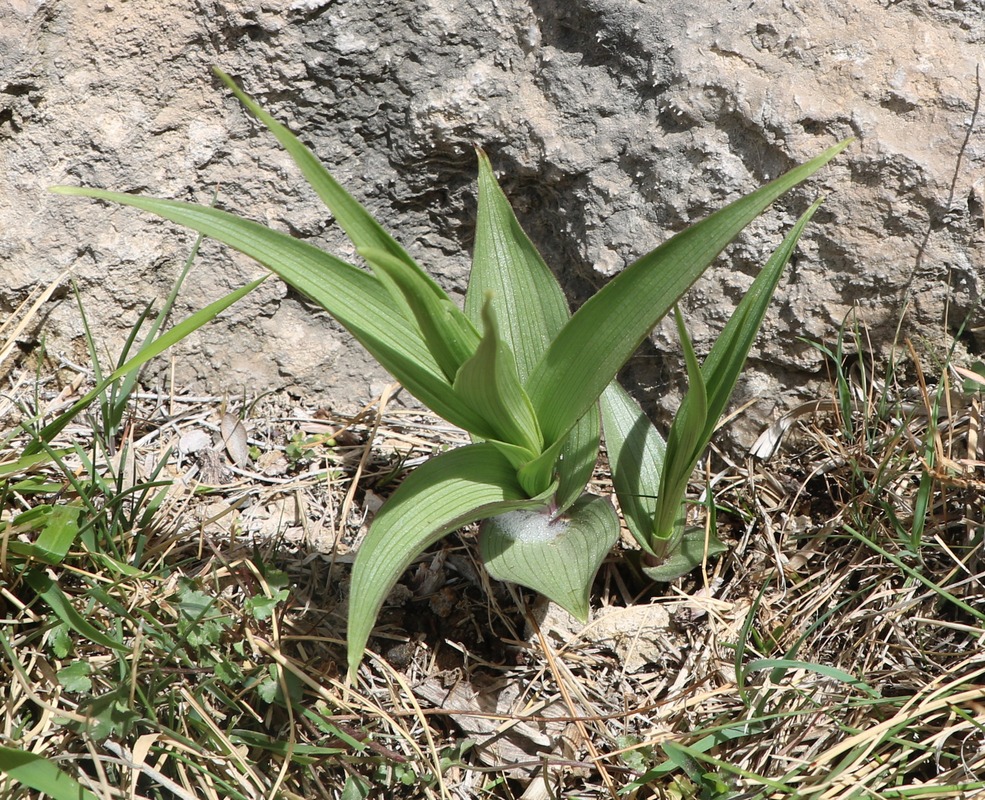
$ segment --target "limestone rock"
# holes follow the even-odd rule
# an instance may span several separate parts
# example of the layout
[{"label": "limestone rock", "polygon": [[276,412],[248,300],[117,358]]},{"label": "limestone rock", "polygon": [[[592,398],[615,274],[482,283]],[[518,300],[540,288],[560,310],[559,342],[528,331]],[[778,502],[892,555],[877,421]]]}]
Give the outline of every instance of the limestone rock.
[{"label": "limestone rock", "polygon": [[[807,0],[734,4],[645,0],[392,0],[161,0],[152,4],[104,0],[14,0],[0,8],[0,313],[11,310],[32,287],[71,267],[92,321],[111,351],[119,346],[146,300],[163,298],[192,245],[193,235],[130,210],[49,195],[47,185],[75,183],[207,202],[218,187],[219,204],[352,258],[352,250],[276,144],[222,90],[208,68],[218,63],[307,141],[340,179],[450,291],[463,292],[474,218],[475,144],[487,148],[522,221],[577,304],[629,262],[688,224],[847,135],[859,140],[812,184],[785,198],[736,242],[683,303],[699,350],[705,352],[769,251],[818,191],[828,195],[781,287],[736,400],[759,399],[736,430],[746,443],[770,415],[816,393],[824,372],[819,353],[797,337],[828,339],[856,303],[878,350],[889,342],[908,299],[907,332],[919,339],[949,336],[971,314],[962,343],[973,353],[982,352],[984,145],[976,109],[985,20],[978,2]],[[176,350],[178,381],[238,392],[285,385],[340,407],[363,400],[382,374],[333,323],[275,280]],[[674,407],[681,384],[681,358],[672,325],[661,325],[630,372],[645,397],[663,411]],[[260,273],[258,266],[207,243],[176,311],[182,316]],[[65,298],[44,318],[49,350],[81,361],[79,313]]]}]

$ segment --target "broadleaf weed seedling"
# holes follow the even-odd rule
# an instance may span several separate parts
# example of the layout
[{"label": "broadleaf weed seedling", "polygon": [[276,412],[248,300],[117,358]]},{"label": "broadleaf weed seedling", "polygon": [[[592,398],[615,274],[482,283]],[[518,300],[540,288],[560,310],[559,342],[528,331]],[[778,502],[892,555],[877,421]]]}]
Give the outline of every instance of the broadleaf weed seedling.
[{"label": "broadleaf weed seedling", "polygon": [[602,560],[618,538],[619,521],[609,502],[584,493],[597,459],[603,417],[608,447],[621,455],[613,463],[613,479],[626,521],[642,547],[657,563],[679,550],[685,537],[682,504],[689,477],[727,403],[781,273],[818,202],[809,208],[770,258],[702,365],[692,351],[680,313],[676,316],[688,359],[689,390],[666,444],[614,377],[650,332],[721,251],[748,224],[781,195],[813,174],[848,145],[846,140],[687,229],[627,267],[572,315],[556,279],[519,225],[483,151],[478,150],[479,200],[471,277],[463,311],[356,200],[341,187],[306,146],[217,70],[219,77],[282,144],[353,243],[370,270],[357,267],[289,236],[215,208],[78,187],[57,187],[55,191],[122,203],[147,211],[217,239],[250,256],[327,310],[410,392],[439,415],[473,435],[473,444],[437,455],[411,472],[379,511],[357,555],[352,576],[348,634],[350,680],[354,677],[382,602],[405,569],[426,548],[462,525],[483,521],[480,549],[491,575],[540,591],[583,619],[587,617],[589,589]]}]

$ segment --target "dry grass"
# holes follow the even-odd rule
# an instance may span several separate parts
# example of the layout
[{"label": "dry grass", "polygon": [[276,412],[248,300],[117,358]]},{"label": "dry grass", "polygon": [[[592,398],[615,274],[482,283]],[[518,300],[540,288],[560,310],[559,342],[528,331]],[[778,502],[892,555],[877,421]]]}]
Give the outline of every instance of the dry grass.
[{"label": "dry grass", "polygon": [[[386,397],[347,417],[272,394],[240,406],[224,398],[135,394],[127,422],[113,442],[103,441],[98,417],[82,415],[58,437],[47,463],[19,463],[31,429],[76,398],[91,376],[60,373],[61,381],[14,369],[6,378],[0,437],[0,683],[0,746],[41,755],[101,798],[391,797],[396,798],[933,798],[985,796],[985,583],[979,398],[925,375],[914,354],[882,383],[871,373],[836,373],[834,397],[793,421],[777,456],[726,465],[711,479],[719,512],[708,520],[733,547],[725,558],[674,586],[653,587],[639,576],[628,542],[602,569],[594,597],[595,621],[583,630],[526,594],[490,581],[478,565],[470,531],[449,539],[417,561],[384,609],[357,687],[341,685],[348,570],[365,523],[408,465],[464,440],[462,433]],[[67,526],[71,543],[62,555],[37,548]],[[4,799],[36,795],[9,780],[0,787]]]}]

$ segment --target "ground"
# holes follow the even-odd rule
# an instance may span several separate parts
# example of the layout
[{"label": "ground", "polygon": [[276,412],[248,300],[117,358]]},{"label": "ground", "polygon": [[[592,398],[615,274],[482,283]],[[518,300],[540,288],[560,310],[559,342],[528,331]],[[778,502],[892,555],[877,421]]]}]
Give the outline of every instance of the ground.
[{"label": "ground", "polygon": [[[984,466],[978,437],[981,386],[970,372],[902,348],[896,366],[870,363],[832,347],[832,392],[774,424],[751,455],[712,451],[693,481],[692,499],[710,489],[715,504],[695,502],[693,523],[715,526],[730,550],[674,584],[653,584],[642,576],[632,538],[626,535],[599,572],[587,626],[541,599],[488,578],[478,559],[473,529],[449,536],[419,559],[387,601],[354,686],[344,684],[346,585],[354,553],[375,511],[410,467],[467,437],[442,421],[400,405],[396,385],[357,413],[341,414],[278,392],[236,398],[193,395],[175,386],[105,393],[30,458],[40,428],[72,405],[96,378],[93,368],[10,360],[1,399],[0,670],[9,689],[0,714],[2,797],[33,797],[46,768],[71,777],[98,797],[699,798],[929,798],[985,796],[985,566],[982,556]],[[592,487],[608,493],[604,461]],[[32,753],[26,774],[12,754]]]}]

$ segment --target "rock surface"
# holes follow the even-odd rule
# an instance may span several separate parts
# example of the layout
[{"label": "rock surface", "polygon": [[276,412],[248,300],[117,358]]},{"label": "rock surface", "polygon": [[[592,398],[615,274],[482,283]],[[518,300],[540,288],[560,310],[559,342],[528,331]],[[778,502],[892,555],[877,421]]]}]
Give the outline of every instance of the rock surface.
[{"label": "rock surface", "polygon": [[[163,0],[153,3],[76,0],[11,0],[0,11],[0,313],[7,313],[32,289],[71,268],[93,327],[111,352],[119,347],[145,301],[164,298],[194,240],[190,234],[135,212],[46,194],[49,184],[76,183],[207,202],[217,187],[221,205],[350,257],[352,251],[286,157],[213,79],[209,67],[217,63],[308,142],[347,188],[370,208],[450,291],[464,290],[474,218],[475,143],[487,148],[519,216],[577,305],[614,273],[679,229],[847,135],[858,141],[809,186],[786,197],[736,242],[683,303],[700,353],[706,350],[766,255],[818,191],[829,195],[783,282],[736,400],[759,400],[736,431],[746,442],[769,415],[817,392],[825,370],[819,352],[798,338],[830,339],[854,304],[869,327],[873,350],[887,346],[907,305],[905,332],[919,341],[943,342],[971,315],[962,343],[973,355],[985,349],[983,320],[985,153],[976,77],[985,42],[985,17],[979,0],[876,2],[825,0],[710,3],[693,0],[492,0]],[[340,408],[366,400],[387,377],[329,320],[273,279],[174,352],[178,383],[242,394],[285,385]],[[178,305],[181,317],[262,272],[247,260],[206,243]],[[670,325],[662,325],[630,371],[642,394],[659,408],[672,408],[681,385],[679,347]],[[43,319],[50,353],[84,362],[80,316],[69,292]]]}]

